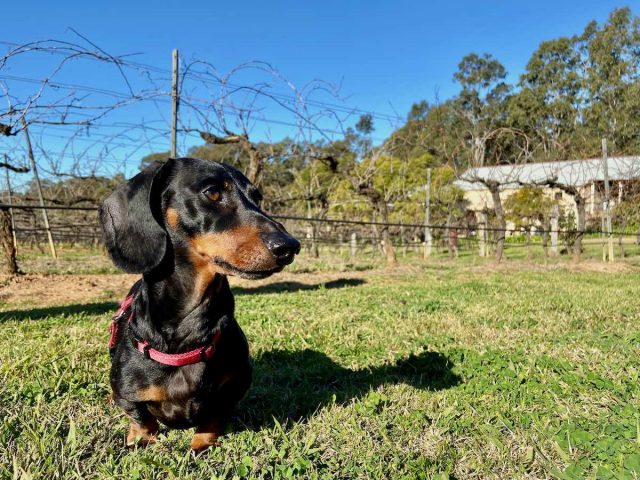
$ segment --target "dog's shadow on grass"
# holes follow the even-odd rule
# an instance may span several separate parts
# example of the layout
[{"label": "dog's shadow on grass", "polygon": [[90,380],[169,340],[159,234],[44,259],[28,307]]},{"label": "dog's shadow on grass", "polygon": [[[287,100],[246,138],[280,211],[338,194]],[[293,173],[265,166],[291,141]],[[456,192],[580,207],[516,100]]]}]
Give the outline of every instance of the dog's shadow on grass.
[{"label": "dog's shadow on grass", "polygon": [[20,321],[31,320],[40,320],[50,317],[54,317],[76,315],[101,315],[107,313],[115,313],[118,307],[118,303],[110,301],[108,302],[102,302],[82,304],[76,304],[61,306],[39,307],[20,310],[13,310],[0,312],[0,324],[10,320],[16,320]]},{"label": "dog's shadow on grass", "polygon": [[295,281],[289,281],[275,282],[253,287],[232,286],[232,292],[236,295],[243,295],[269,293],[278,293],[304,291],[324,289],[336,289],[363,285],[367,281],[359,278],[341,278],[335,280],[313,284],[308,284]]},{"label": "dog's shadow on grass", "polygon": [[[407,384],[420,389],[434,391],[450,388],[460,383],[460,377],[452,371],[453,365],[446,356],[436,352],[428,351],[402,359],[394,364],[354,370],[340,366],[325,354],[311,349],[298,351],[275,350],[264,353],[253,360],[254,372],[252,385],[248,394],[238,407],[237,419],[241,425],[253,430],[272,425],[275,418],[279,423],[308,420],[319,408],[333,403],[344,404],[364,396],[371,390],[386,384]],[[365,408],[377,408],[381,405],[375,403]]]},{"label": "dog's shadow on grass", "polygon": [[[101,315],[107,313],[115,314],[119,304],[115,301],[102,302],[56,306],[38,307],[15,310],[0,311],[0,324],[10,320],[26,321],[31,320],[40,320],[50,317],[55,317],[75,315]],[[279,293],[325,289],[335,289],[365,284],[365,280],[357,278],[342,278],[335,280],[314,284],[309,284],[293,281],[278,282],[252,287],[233,286],[233,293],[240,296],[247,295]]]}]

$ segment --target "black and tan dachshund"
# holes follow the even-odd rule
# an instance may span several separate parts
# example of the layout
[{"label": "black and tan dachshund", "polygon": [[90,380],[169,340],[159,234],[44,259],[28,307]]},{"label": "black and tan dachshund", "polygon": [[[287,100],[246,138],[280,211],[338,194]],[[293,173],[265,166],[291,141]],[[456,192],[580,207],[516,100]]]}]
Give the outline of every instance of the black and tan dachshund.
[{"label": "black and tan dachshund", "polygon": [[227,278],[229,274],[251,279],[263,278],[280,271],[293,260],[300,248],[299,242],[287,233],[283,226],[260,209],[261,194],[238,170],[225,164],[182,157],[152,166],[118,187],[103,203],[99,213],[106,246],[115,264],[127,272],[143,273],[114,320],[111,343],[112,364],[110,378],[114,401],[131,419],[127,445],[153,443],[160,422],[171,428],[196,428],[191,443],[192,450],[200,451],[216,444],[235,406],[249,388],[252,372],[246,339],[234,317],[234,301]]}]

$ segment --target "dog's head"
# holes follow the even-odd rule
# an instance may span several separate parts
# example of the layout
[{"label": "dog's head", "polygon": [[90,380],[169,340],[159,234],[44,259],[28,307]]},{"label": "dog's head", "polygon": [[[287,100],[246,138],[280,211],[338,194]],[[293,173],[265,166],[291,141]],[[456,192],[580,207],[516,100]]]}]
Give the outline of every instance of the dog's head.
[{"label": "dog's head", "polygon": [[248,278],[263,278],[281,270],[294,259],[300,248],[300,243],[285,231],[284,227],[260,209],[261,194],[241,172],[226,164],[189,158],[182,158],[151,166],[120,186],[103,202],[99,213],[108,252],[117,266],[129,272],[149,272],[160,265],[167,254],[171,253],[177,257],[186,255],[192,263],[213,266],[216,272]]}]

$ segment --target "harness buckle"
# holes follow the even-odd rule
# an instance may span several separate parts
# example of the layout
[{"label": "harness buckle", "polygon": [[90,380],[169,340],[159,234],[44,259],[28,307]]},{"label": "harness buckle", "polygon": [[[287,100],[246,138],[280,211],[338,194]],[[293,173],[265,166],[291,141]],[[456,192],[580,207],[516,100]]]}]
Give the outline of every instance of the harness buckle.
[{"label": "harness buckle", "polygon": [[211,344],[204,347],[200,350],[200,361],[205,362],[208,360],[207,356],[207,352],[210,348],[211,349],[214,351],[215,351],[215,347]]}]

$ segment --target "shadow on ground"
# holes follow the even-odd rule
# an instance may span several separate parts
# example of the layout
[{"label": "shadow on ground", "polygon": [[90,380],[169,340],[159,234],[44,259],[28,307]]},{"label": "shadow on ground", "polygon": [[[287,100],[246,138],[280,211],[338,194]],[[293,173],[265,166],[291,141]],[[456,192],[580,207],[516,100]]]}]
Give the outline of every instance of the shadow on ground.
[{"label": "shadow on ground", "polygon": [[102,302],[98,303],[77,304],[62,306],[41,307],[21,310],[13,310],[0,312],[0,323],[12,320],[40,320],[49,317],[74,315],[78,314],[91,315],[99,315],[107,313],[115,313],[118,307],[118,302]]},{"label": "shadow on ground", "polygon": [[307,284],[294,281],[275,282],[254,287],[244,287],[236,286],[232,287],[232,293],[239,295],[269,293],[295,292],[300,291],[326,289],[336,289],[362,285],[366,283],[365,279],[355,278],[344,278],[315,284]]},{"label": "shadow on ground", "polygon": [[254,369],[253,382],[248,395],[241,403],[237,412],[238,421],[252,430],[273,424],[273,418],[281,422],[306,420],[320,408],[333,402],[346,403],[355,398],[359,398],[381,385],[404,383],[424,390],[435,391],[450,388],[460,383],[460,377],[451,371],[454,366],[446,356],[436,352],[428,351],[400,360],[396,364],[365,369],[353,370],[340,366],[323,353],[309,349],[299,351],[278,350],[266,352],[253,360]]},{"label": "shadow on ground", "polygon": [[[11,310],[0,312],[0,323],[12,320],[40,320],[48,317],[73,315],[77,314],[98,315],[109,313],[115,313],[118,307],[118,302],[103,302],[97,303],[76,304],[63,306],[37,307],[29,309]],[[241,295],[292,292],[305,290],[334,289],[362,285],[366,281],[362,279],[345,278],[316,284],[307,284],[293,281],[279,282],[253,287],[233,287],[234,294]]]}]

